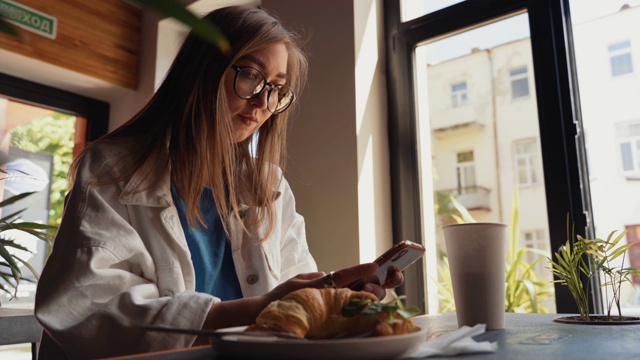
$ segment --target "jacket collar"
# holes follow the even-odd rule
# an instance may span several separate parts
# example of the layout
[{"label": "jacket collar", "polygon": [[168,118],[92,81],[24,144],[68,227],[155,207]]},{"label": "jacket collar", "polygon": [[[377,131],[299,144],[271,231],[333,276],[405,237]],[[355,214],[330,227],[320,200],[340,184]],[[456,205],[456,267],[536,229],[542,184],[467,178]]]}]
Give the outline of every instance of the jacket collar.
[{"label": "jacket collar", "polygon": [[[119,197],[119,201],[125,205],[137,205],[155,207],[167,207],[173,204],[173,200],[170,190],[170,171],[166,171],[162,176],[162,179],[154,185],[153,180],[144,169],[139,169],[124,185],[124,189]],[[279,189],[281,181],[276,181],[272,186],[272,194],[274,202],[280,197],[281,193]],[[241,201],[238,211],[242,212],[248,209],[248,205]],[[148,189],[142,191],[132,191],[139,183]],[[164,156],[169,156],[165,152]]]},{"label": "jacket collar", "polygon": [[[170,172],[166,172],[162,175],[162,179],[154,185],[150,184],[154,180],[143,170],[138,170],[125,185],[123,191],[119,197],[119,201],[125,205],[138,205],[154,207],[169,207],[173,202],[170,190]],[[136,185],[142,185],[145,191],[132,191]]]}]

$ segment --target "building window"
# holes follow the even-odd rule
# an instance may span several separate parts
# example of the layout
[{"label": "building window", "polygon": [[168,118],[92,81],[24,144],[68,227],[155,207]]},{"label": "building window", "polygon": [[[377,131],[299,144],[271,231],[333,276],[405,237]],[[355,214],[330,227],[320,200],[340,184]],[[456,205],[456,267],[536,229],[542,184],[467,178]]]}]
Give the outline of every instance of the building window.
[{"label": "building window", "polygon": [[468,151],[466,152],[461,152],[457,154],[456,177],[457,184],[458,194],[463,194],[474,190],[476,183],[475,166],[474,159],[474,155],[473,151]]},{"label": "building window", "polygon": [[527,67],[522,67],[510,71],[511,86],[512,94],[513,99],[529,96],[529,91],[528,72]]},{"label": "building window", "polygon": [[514,154],[516,166],[516,170],[517,182],[520,187],[539,184],[541,180],[539,174],[539,154],[535,140],[528,141],[515,143]]},{"label": "building window", "polygon": [[[528,249],[548,249],[549,240],[546,238],[544,230],[540,229],[534,230],[524,230],[523,233],[524,247]],[[548,272],[547,263],[544,259],[537,261],[542,256],[538,253],[533,251],[527,251],[525,257],[528,264],[531,264],[538,261],[533,268],[534,273],[543,278]]]},{"label": "building window", "polygon": [[624,41],[609,45],[608,48],[610,60],[612,77],[615,77],[633,73],[633,68],[631,50],[631,44],[629,40]]},{"label": "building window", "polygon": [[468,99],[467,92],[467,82],[461,82],[451,86],[451,95],[452,107],[455,108],[460,107],[466,104]]},{"label": "building window", "polygon": [[616,136],[618,140],[619,146],[622,172],[624,176],[629,177],[636,178],[640,177],[640,122],[638,123],[621,125],[616,128]]}]

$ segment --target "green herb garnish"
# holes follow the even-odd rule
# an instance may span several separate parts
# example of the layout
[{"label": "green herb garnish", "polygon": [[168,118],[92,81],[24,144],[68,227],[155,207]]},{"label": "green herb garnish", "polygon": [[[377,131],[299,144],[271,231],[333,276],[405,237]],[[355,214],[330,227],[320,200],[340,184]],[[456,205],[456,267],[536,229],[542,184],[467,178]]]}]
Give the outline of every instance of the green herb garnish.
[{"label": "green herb garnish", "polygon": [[373,301],[366,299],[354,299],[343,306],[341,313],[343,317],[354,317],[359,315],[366,316],[378,316],[386,318],[392,322],[398,318],[407,319],[417,315],[420,313],[420,309],[414,306],[412,307],[407,307],[401,302],[406,296],[398,296],[393,292],[392,292],[394,299],[386,303],[379,301]]}]

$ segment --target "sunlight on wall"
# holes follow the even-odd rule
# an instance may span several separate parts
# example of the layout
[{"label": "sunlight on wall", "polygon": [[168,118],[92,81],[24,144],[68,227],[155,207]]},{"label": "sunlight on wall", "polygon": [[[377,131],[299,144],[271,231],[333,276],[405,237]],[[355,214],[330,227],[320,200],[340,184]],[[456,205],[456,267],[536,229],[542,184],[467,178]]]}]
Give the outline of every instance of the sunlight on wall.
[{"label": "sunlight on wall", "polygon": [[[415,101],[418,105],[418,119],[417,123],[419,136],[418,153],[421,172],[420,177],[422,181],[420,185],[422,202],[422,215],[423,236],[424,246],[428,249],[436,249],[436,234],[437,230],[433,214],[434,210],[434,197],[433,182],[435,175],[431,156],[422,156],[422,154],[431,154],[431,130],[429,126],[419,127],[419,124],[429,124],[429,101]],[[437,251],[427,251],[425,255],[425,260],[424,262],[425,270],[426,285],[427,313],[438,313],[439,305],[438,292]],[[427,98],[427,66],[419,66],[415,69],[416,73],[416,94],[420,94],[421,98]],[[426,64],[425,46],[416,49],[415,53],[416,59],[416,64]]]},{"label": "sunlight on wall", "polygon": [[356,62],[355,70],[356,82],[356,128],[358,140],[358,170],[359,213],[360,257],[361,261],[373,261],[376,256],[376,247],[371,244],[372,240],[376,238],[376,226],[371,223],[375,216],[376,206],[374,193],[373,158],[373,137],[370,131],[364,131],[370,128],[371,124],[366,123],[365,112],[372,88],[375,75],[375,69],[378,62],[377,29],[377,17],[375,0],[354,2]]}]

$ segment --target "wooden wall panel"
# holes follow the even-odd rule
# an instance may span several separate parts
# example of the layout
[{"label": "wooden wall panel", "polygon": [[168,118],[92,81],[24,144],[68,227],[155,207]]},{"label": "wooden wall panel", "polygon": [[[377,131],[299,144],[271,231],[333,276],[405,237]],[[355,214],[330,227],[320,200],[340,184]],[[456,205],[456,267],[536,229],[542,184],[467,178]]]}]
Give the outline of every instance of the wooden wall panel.
[{"label": "wooden wall panel", "polygon": [[141,13],[140,9],[122,0],[15,0],[13,1],[40,11],[57,18],[57,36],[54,40],[20,29],[24,39],[20,41],[0,33],[0,48],[34,58],[127,88],[136,89],[138,81],[138,68],[140,43]]}]

